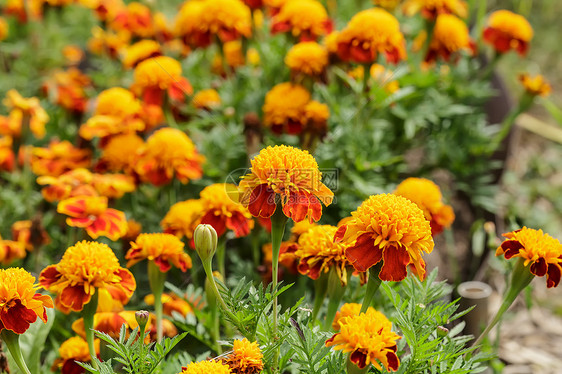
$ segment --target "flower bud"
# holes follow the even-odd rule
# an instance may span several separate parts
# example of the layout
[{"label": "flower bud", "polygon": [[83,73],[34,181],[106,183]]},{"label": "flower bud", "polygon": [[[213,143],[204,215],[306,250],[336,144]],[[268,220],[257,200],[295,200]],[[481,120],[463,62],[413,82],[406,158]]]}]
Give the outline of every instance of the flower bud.
[{"label": "flower bud", "polygon": [[140,310],[135,313],[135,318],[141,329],[144,329],[147,323],[148,323],[149,317],[150,316],[149,312],[144,310]]},{"label": "flower bud", "polygon": [[213,257],[217,247],[217,234],[215,230],[211,225],[207,224],[199,224],[196,228],[194,232],[194,241],[196,250],[203,263],[210,261]]},{"label": "flower bud", "polygon": [[449,332],[449,329],[446,328],[442,326],[438,326],[437,328],[437,332],[438,336],[442,337],[446,336]]}]

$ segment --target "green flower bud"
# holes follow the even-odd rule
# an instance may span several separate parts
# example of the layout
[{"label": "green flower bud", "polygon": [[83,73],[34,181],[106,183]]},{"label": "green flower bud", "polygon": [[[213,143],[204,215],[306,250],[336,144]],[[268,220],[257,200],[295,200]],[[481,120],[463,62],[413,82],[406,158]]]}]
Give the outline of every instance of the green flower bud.
[{"label": "green flower bud", "polygon": [[148,322],[149,318],[149,312],[144,310],[140,310],[135,313],[135,317],[138,324],[141,329],[145,329],[144,328]]},{"label": "green flower bud", "polygon": [[194,232],[194,241],[196,250],[199,256],[204,264],[211,261],[215,253],[217,246],[217,234],[215,230],[211,225],[207,224],[199,224],[196,228]]}]

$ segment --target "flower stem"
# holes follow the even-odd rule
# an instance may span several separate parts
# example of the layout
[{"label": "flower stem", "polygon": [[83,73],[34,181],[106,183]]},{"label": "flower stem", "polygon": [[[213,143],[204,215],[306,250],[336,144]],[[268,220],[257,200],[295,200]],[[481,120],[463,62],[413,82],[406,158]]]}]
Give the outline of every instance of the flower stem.
[{"label": "flower stem", "polygon": [[157,338],[157,342],[161,342],[163,335],[163,322],[162,324],[163,315],[162,294],[164,289],[164,285],[166,277],[166,273],[162,272],[158,267],[153,261],[149,261],[148,266],[148,274],[150,287],[152,292],[154,296],[154,304],[156,319]]},{"label": "flower stem", "polygon": [[325,330],[329,331],[338,309],[347,287],[342,285],[335,268],[332,268],[329,273],[328,286],[328,295],[329,299],[328,308],[325,320],[324,329]]},{"label": "flower stem", "polygon": [[88,344],[91,361],[92,365],[95,369],[99,369],[96,361],[97,355],[95,350],[94,339],[94,316],[96,312],[98,303],[98,294],[96,289],[96,293],[92,297],[89,303],[85,305],[82,311],[86,340]]},{"label": "flower stem", "polygon": [[322,306],[327,293],[328,287],[328,275],[322,274],[314,283],[315,297],[314,301],[314,305],[311,317],[312,317],[312,320],[316,320],[317,317]]},{"label": "flower stem", "polygon": [[24,374],[31,374],[25,363],[19,344],[19,335],[7,329],[3,329],[0,335],[2,339],[5,343],[14,361],[20,369]]},{"label": "flower stem", "polygon": [[220,237],[219,236],[217,243],[216,255],[217,257],[217,264],[219,272],[223,278],[224,279],[226,279],[225,267],[225,263],[226,236],[224,235]]},{"label": "flower stem", "polygon": [[360,313],[365,313],[372,302],[374,295],[380,286],[382,282],[378,275],[382,267],[382,260],[379,263],[373,266],[369,270],[369,278],[367,283],[367,287]]},{"label": "flower stem", "polygon": [[[287,219],[282,210],[282,206],[278,202],[276,210],[271,217],[272,229],[271,228],[272,246],[272,292],[276,293],[278,281],[278,274],[279,256],[282,239],[284,234],[285,226]],[[273,305],[273,331],[274,341],[278,340],[277,312],[278,306],[278,300],[277,296],[274,296]],[[273,357],[273,373],[279,373],[278,362],[281,349],[277,348]]]}]

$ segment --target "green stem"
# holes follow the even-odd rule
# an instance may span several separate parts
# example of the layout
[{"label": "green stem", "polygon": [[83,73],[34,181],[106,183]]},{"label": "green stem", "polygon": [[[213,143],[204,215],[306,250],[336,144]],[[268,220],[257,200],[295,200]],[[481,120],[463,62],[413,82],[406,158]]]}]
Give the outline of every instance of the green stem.
[{"label": "green stem", "polygon": [[31,374],[25,363],[19,344],[19,335],[7,329],[3,329],[0,335],[2,339],[5,343],[14,361],[20,369],[24,374]]},{"label": "green stem", "polygon": [[314,305],[312,313],[312,321],[316,320],[324,301],[327,294],[328,288],[328,275],[322,274],[314,283],[315,297],[314,301]]},{"label": "green stem", "polygon": [[148,266],[148,274],[150,287],[152,292],[154,296],[154,305],[156,318],[157,338],[157,342],[161,342],[163,335],[163,325],[162,321],[163,317],[163,313],[162,294],[164,289],[164,285],[166,277],[166,273],[162,272],[158,267],[153,261],[149,261]]},{"label": "green stem", "polygon": [[382,260],[379,263],[373,266],[369,270],[369,278],[367,283],[367,287],[360,313],[365,313],[371,305],[374,295],[380,286],[382,282],[378,275],[382,267]]},{"label": "green stem", "polygon": [[217,260],[217,264],[219,272],[223,278],[224,279],[226,279],[225,267],[225,263],[226,236],[224,233],[223,236],[219,237],[217,243],[216,256]]},{"label": "green stem", "polygon": [[82,317],[83,317],[86,340],[88,344],[91,361],[92,365],[95,369],[99,369],[96,361],[97,355],[95,350],[94,337],[94,317],[97,309],[98,301],[98,295],[97,291],[92,297],[89,303],[85,305],[82,311]]},{"label": "green stem", "polygon": [[215,309],[212,314],[213,322],[213,338],[215,338],[217,355],[221,356],[222,352],[222,347],[220,343],[219,344],[220,336],[220,325],[219,316],[216,309]]},{"label": "green stem", "polygon": [[[271,217],[272,228],[271,232],[272,242],[272,292],[276,293],[278,281],[278,270],[279,256],[282,239],[284,234],[285,226],[287,219],[282,210],[282,206],[278,202],[276,210]],[[273,302],[273,332],[274,340],[278,341],[278,323],[277,319],[278,311],[278,299],[275,295]],[[273,357],[273,372],[274,374],[279,372],[278,362],[281,349],[277,348]]]},{"label": "green stem", "polygon": [[500,145],[502,141],[506,138],[510,131],[515,121],[519,115],[527,110],[532,105],[534,97],[526,93],[521,97],[518,105],[511,111],[503,121],[499,132],[495,136],[492,140],[491,145],[490,151],[495,151]]},{"label": "green stem", "polygon": [[328,288],[328,298],[329,296],[328,308],[325,320],[324,330],[329,331],[330,329],[344,294],[345,294],[346,286],[342,286],[341,282],[338,276],[335,268],[332,268],[329,273]]}]

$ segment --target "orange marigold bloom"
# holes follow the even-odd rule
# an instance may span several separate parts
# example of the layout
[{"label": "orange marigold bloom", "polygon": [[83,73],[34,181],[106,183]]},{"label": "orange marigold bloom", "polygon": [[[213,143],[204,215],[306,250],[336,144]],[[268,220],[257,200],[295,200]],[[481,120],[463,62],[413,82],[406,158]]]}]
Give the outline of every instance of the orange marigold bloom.
[{"label": "orange marigold bloom", "polygon": [[339,227],[335,237],[336,242],[342,240],[350,245],[346,250],[346,255],[357,271],[363,272],[382,261],[382,267],[378,275],[381,280],[390,281],[399,281],[405,278],[407,274],[407,266],[413,265],[412,271],[422,280],[425,276],[425,263],[422,257],[423,252],[430,253],[434,246],[429,222],[425,219],[423,211],[414,203],[404,197],[392,194],[380,194],[371,196],[361,204],[357,210],[352,213],[353,219],[346,224]]},{"label": "orange marigold bloom", "polygon": [[[114,338],[118,338],[122,327],[124,324],[127,330],[137,328],[138,324],[135,317],[135,311],[130,311],[120,310],[118,311],[99,311],[94,314],[94,319],[93,328],[98,331],[105,333]],[[84,338],[86,337],[85,332],[84,322],[83,318],[81,318],[72,323],[72,330],[80,336]],[[148,323],[152,323],[152,319],[150,315]]]},{"label": "orange marigold bloom", "polygon": [[[340,310],[336,314],[334,320],[332,324],[332,328],[336,331],[340,331],[340,326],[339,322],[344,318],[354,316],[358,316],[360,313],[362,305],[357,303],[346,303],[341,306]],[[368,306],[368,311],[376,312],[374,308]]]},{"label": "orange marigold bloom", "polygon": [[303,86],[290,83],[283,83],[275,85],[266,95],[263,108],[264,116],[264,125],[271,128],[274,133],[280,134],[284,132],[291,134],[297,134],[301,132],[304,125],[305,117],[305,109],[311,98],[310,94]]},{"label": "orange marigold bloom", "polygon": [[400,25],[397,19],[388,12],[380,8],[374,8],[362,11],[354,15],[346,27],[340,33],[338,37],[338,53],[341,59],[345,61],[351,61],[364,64],[369,63],[376,62],[378,54],[384,54],[388,62],[394,63],[398,62],[406,57],[405,40],[403,35],[400,30]]},{"label": "orange marigold bloom", "polygon": [[12,89],[7,92],[7,93],[3,103],[10,111],[10,120],[14,121],[19,131],[13,136],[20,136],[23,126],[28,126],[31,131],[36,138],[43,138],[45,135],[45,124],[49,121],[49,117],[46,111],[41,106],[38,98],[34,97],[30,98],[23,98],[16,90]]},{"label": "orange marigold bloom", "polygon": [[191,46],[196,46],[205,47],[211,44],[210,34],[199,32],[199,25],[203,16],[204,10],[204,1],[185,1],[177,14],[175,22],[175,34],[180,37],[185,44]]},{"label": "orange marigold bloom", "polygon": [[72,67],[65,71],[59,71],[53,74],[53,77],[48,81],[43,84],[43,88],[56,104],[72,112],[82,113],[85,111],[88,99],[86,95],[85,88],[91,86],[91,81],[89,77],[76,68]]},{"label": "orange marigold bloom", "polygon": [[[11,136],[0,136],[0,170],[7,171],[11,171],[14,169],[15,161],[15,156],[12,147],[13,142]],[[1,122],[1,117],[0,121]],[[1,128],[1,123],[0,125]]]},{"label": "orange marigold bloom", "polygon": [[272,18],[271,32],[275,34],[281,32],[289,32],[301,41],[314,41],[320,36],[325,35],[331,32],[333,27],[332,22],[328,16],[327,11],[321,3],[315,0],[288,0],[281,6],[279,12]]},{"label": "orange marigold bloom", "polygon": [[460,19],[453,15],[447,14],[442,14],[437,17],[433,32],[433,36],[431,40],[425,61],[430,62],[435,61],[438,57],[442,57],[446,61],[450,61],[452,55],[454,55],[464,49],[470,49],[471,42],[467,25]]},{"label": "orange marigold bloom", "polygon": [[365,313],[340,319],[339,324],[341,330],[325,342],[327,347],[333,346],[335,350],[343,350],[344,353],[350,353],[350,361],[362,369],[371,364],[379,370],[382,370],[381,363],[387,371],[397,371],[400,364],[399,359],[396,353],[397,348],[396,341],[402,338],[392,331],[391,332],[392,324],[383,314],[371,309]]},{"label": "orange marigold bloom", "polygon": [[239,192],[236,185],[226,184],[215,184],[205,187],[200,194],[203,214],[200,221],[201,224],[210,224],[216,231],[218,236],[223,235],[228,228],[233,231],[236,237],[240,237],[248,235],[254,225],[250,211],[239,202]]},{"label": "orange marigold bloom", "polygon": [[155,12],[153,15],[153,30],[154,36],[153,34],[154,39],[159,41],[165,43],[169,42],[173,40],[175,36],[169,22],[164,13],[160,12]]},{"label": "orange marigold bloom", "polygon": [[77,168],[66,172],[59,176],[41,176],[37,178],[37,183],[44,186],[41,191],[44,198],[49,202],[60,201],[70,197],[84,195],[93,196],[97,195],[93,187],[89,189],[82,188],[85,186],[89,186],[93,180],[93,175],[89,170],[82,168]]},{"label": "orange marigold bloom", "polygon": [[122,10],[125,6],[121,0],[79,0],[80,4],[86,7],[95,11],[97,17],[100,21],[105,22],[112,20],[118,12]]},{"label": "orange marigold bloom", "polygon": [[[84,369],[76,362],[87,363],[91,361],[88,344],[82,337],[71,337],[62,343],[58,351],[60,357],[55,360],[51,369],[51,370],[56,371],[60,370],[60,374],[71,374],[82,373]],[[100,339],[95,339],[94,344],[96,354],[99,355],[100,343]]]},{"label": "orange marigold bloom", "polygon": [[26,252],[25,243],[19,241],[9,240],[5,240],[0,237],[0,264],[4,265],[8,265],[14,261],[25,258],[27,253]]},{"label": "orange marigold bloom", "polygon": [[223,363],[227,364],[230,368],[232,374],[258,374],[262,372],[264,365],[262,359],[263,359],[263,355],[257,342],[250,342],[245,338],[241,340],[235,339],[233,345],[233,352],[227,356]]},{"label": "orange marigold bloom", "polygon": [[560,241],[543,232],[542,230],[536,230],[523,227],[523,228],[503,235],[506,239],[498,248],[496,252],[496,256],[504,255],[507,260],[513,257],[521,257],[524,261],[524,266],[531,264],[529,269],[532,274],[541,277],[547,275],[547,288],[557,287],[561,280],[562,268],[562,245]]},{"label": "orange marigold bloom", "polygon": [[492,45],[498,53],[504,53],[510,50],[516,50],[522,56],[526,54],[528,49],[528,44],[533,37],[533,29],[527,20],[522,16],[506,10],[500,10],[492,13],[489,17],[487,26],[484,30],[483,35],[484,41]]},{"label": "orange marigold bloom", "polygon": [[453,14],[462,18],[466,18],[468,14],[468,7],[465,1],[459,0],[407,0],[403,5],[402,9],[407,16],[411,16],[421,11],[422,16],[431,20],[435,19],[438,15],[445,14]]},{"label": "orange marigold bloom", "polygon": [[201,165],[204,161],[204,157],[199,154],[195,146],[191,140],[183,131],[172,128],[163,128],[153,133],[148,139],[144,147],[139,152],[139,158],[136,164],[135,169],[142,179],[158,186],[168,183],[175,177],[185,184],[190,180],[202,178],[202,170]]},{"label": "orange marigold bloom", "polygon": [[3,3],[2,11],[3,15],[12,15],[17,17],[19,23],[25,23],[31,20],[40,20],[42,17],[42,12],[44,0],[31,0],[26,3],[24,0],[8,0]]},{"label": "orange marigold bloom", "polygon": [[126,193],[132,192],[137,188],[133,177],[121,174],[94,174],[92,184],[99,195],[114,199],[120,198]]},{"label": "orange marigold bloom", "polygon": [[100,236],[106,236],[112,240],[116,240],[125,235],[127,231],[127,221],[124,213],[118,210],[112,209],[107,207],[108,201],[107,197],[101,196],[76,196],[60,201],[57,206],[57,212],[69,216],[66,220],[67,226],[84,228],[90,237],[94,239]]},{"label": "orange marigold bloom", "polygon": [[107,55],[112,58],[117,58],[120,53],[128,46],[131,38],[131,32],[124,30],[118,32],[107,30],[97,26],[92,29],[92,36],[88,41],[88,49],[93,53],[99,55]]},{"label": "orange marigold bloom", "polygon": [[[193,311],[190,304],[179,296],[175,294],[171,294],[163,293],[162,296],[163,309],[163,313],[168,316],[173,317],[173,312],[179,313],[181,315],[185,317],[186,316],[193,313]],[[154,305],[154,295],[150,294],[144,297],[144,302],[148,305]]]},{"label": "orange marigold bloom", "polygon": [[32,251],[34,248],[50,243],[50,238],[41,223],[40,217],[36,219],[30,220],[17,221],[12,224],[11,229],[12,237],[14,241],[22,243],[27,251]]},{"label": "orange marigold bloom", "polygon": [[191,95],[193,92],[192,86],[187,79],[181,76],[182,71],[181,64],[176,60],[170,57],[164,56],[159,56],[144,60],[135,67],[134,75],[135,86],[143,92],[143,100],[146,104],[162,106],[163,100],[163,96],[165,91],[171,99],[177,101],[183,101],[184,95]]},{"label": "orange marigold bloom", "polygon": [[149,7],[138,2],[130,2],[126,8],[121,8],[110,22],[110,27],[115,30],[120,31],[125,30],[136,36],[143,38],[151,37],[154,33],[151,12]]},{"label": "orange marigold bloom", "polygon": [[192,262],[190,256],[184,252],[184,244],[180,239],[173,235],[165,233],[153,233],[151,234],[140,234],[135,241],[130,243],[131,247],[125,257],[128,261],[126,267],[130,267],[139,262],[145,259],[152,261],[157,265],[162,272],[166,272],[170,269],[172,264],[179,269],[184,272],[192,266]]},{"label": "orange marigold bloom", "polygon": [[527,73],[525,73],[518,76],[520,82],[521,82],[527,93],[533,96],[539,95],[542,96],[548,96],[552,89],[551,85],[547,82],[545,78],[540,74],[532,77]]},{"label": "orange marigold bloom", "polygon": [[83,60],[84,56],[84,52],[79,46],[75,45],[68,45],[62,48],[62,55],[64,56],[66,64],[70,66],[77,66]]},{"label": "orange marigold bloom", "polygon": [[185,237],[190,240],[193,238],[193,233],[196,227],[200,223],[200,219],[203,215],[203,203],[199,200],[192,199],[176,203],[170,207],[170,209],[160,224],[164,231],[165,232],[175,235],[180,238]]},{"label": "orange marigold bloom", "polygon": [[311,100],[305,107],[305,113],[306,125],[304,131],[309,132],[321,138],[325,136],[328,130],[327,123],[330,116],[330,112],[327,105],[314,100]]},{"label": "orange marigold bloom", "polygon": [[77,168],[89,168],[91,161],[91,151],[87,149],[76,148],[68,141],[54,141],[49,144],[48,148],[34,147],[32,150],[31,161],[32,171],[37,175],[41,176],[43,175],[58,176],[70,170]]},{"label": "orange marigold bloom", "polygon": [[136,288],[136,282],[130,271],[121,267],[111,248],[105,244],[96,242],[80,241],[66,250],[61,260],[58,264],[48,266],[40,274],[39,283],[48,290],[57,294],[55,303],[60,310],[66,313],[70,311],[81,311],[85,304],[89,303],[97,289],[106,289],[114,299],[126,304]]},{"label": "orange marigold bloom", "polygon": [[316,42],[311,41],[307,42],[301,42],[293,46],[288,52],[285,58],[285,64],[290,68],[293,73],[314,76],[319,76],[324,72],[326,67],[328,64],[328,52],[326,48]]},{"label": "orange marigold bloom", "polygon": [[130,46],[125,50],[125,54],[122,61],[124,67],[129,69],[136,67],[139,63],[149,58],[156,57],[162,55],[161,50],[160,44],[153,40],[144,39]]},{"label": "orange marigold bloom", "polygon": [[145,143],[141,137],[132,133],[112,136],[103,149],[100,163],[109,170],[114,172],[121,171],[131,174],[133,171],[136,164],[138,150],[142,149]]},{"label": "orange marigold bloom", "polygon": [[393,193],[404,197],[416,204],[423,212],[425,217],[430,223],[432,235],[436,235],[442,232],[444,228],[450,227],[455,218],[452,207],[443,203],[443,198],[439,187],[433,182],[424,178],[408,178],[399,184]]},{"label": "orange marigold bloom", "polygon": [[221,99],[217,91],[213,89],[207,89],[197,92],[194,96],[192,102],[195,107],[199,109],[211,110],[221,105]]},{"label": "orange marigold bloom", "polygon": [[307,275],[312,279],[316,280],[324,273],[328,273],[331,268],[335,268],[342,285],[347,285],[347,268],[351,266],[351,262],[346,257],[345,252],[347,246],[341,242],[335,243],[333,239],[338,227],[327,225],[316,225],[301,235],[298,240],[298,246],[295,254],[299,260],[298,269],[301,274]]},{"label": "orange marigold bloom", "polygon": [[53,303],[51,297],[36,292],[40,286],[35,284],[35,278],[28,272],[21,268],[9,268],[7,269],[0,269],[0,332],[5,329],[13,332],[17,334],[22,334],[29,328],[30,324],[36,321],[38,317],[44,322],[47,322],[46,308],[53,308]]},{"label": "orange marigold bloom", "polygon": [[9,29],[8,24],[4,18],[2,17],[0,17],[0,41],[2,41],[6,39],[9,33]]},{"label": "orange marigold bloom", "polygon": [[308,216],[309,221],[317,221],[321,218],[322,212],[321,201],[327,206],[331,204],[334,194],[321,181],[322,174],[319,170],[314,157],[307,152],[290,146],[281,145],[262,149],[259,154],[252,159],[250,173],[243,176],[239,186],[242,192],[241,203],[246,206],[254,217],[271,217],[276,209],[276,198],[279,197],[284,214],[296,222],[302,221]]},{"label": "orange marigold bloom", "polygon": [[217,374],[228,374],[232,373],[232,372],[229,366],[224,364],[220,361],[204,361],[196,363],[194,361],[185,367],[182,367],[182,372],[178,374],[206,374],[210,373]]}]

